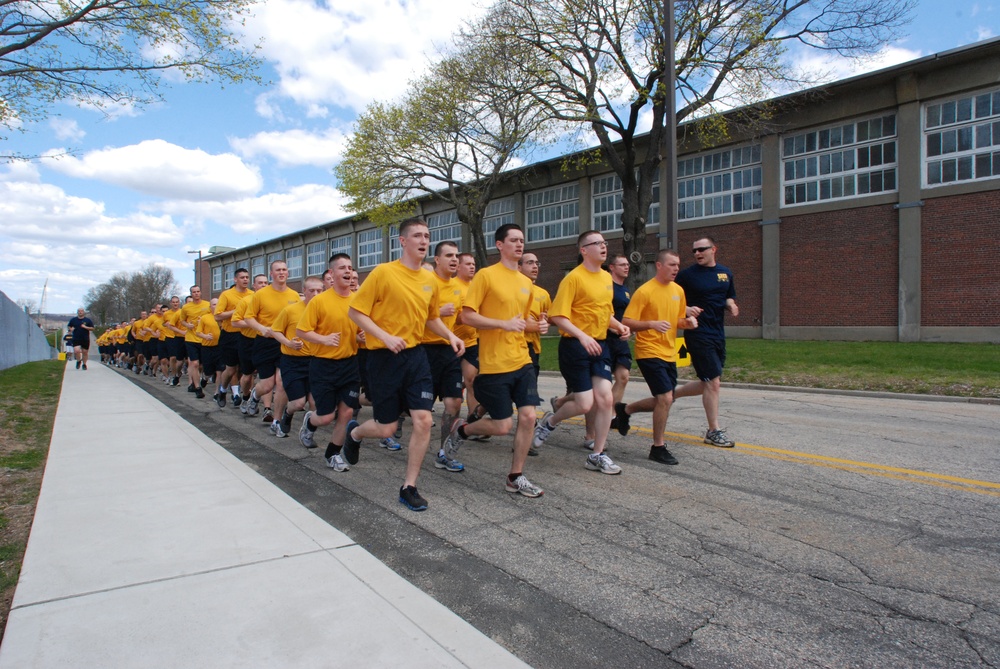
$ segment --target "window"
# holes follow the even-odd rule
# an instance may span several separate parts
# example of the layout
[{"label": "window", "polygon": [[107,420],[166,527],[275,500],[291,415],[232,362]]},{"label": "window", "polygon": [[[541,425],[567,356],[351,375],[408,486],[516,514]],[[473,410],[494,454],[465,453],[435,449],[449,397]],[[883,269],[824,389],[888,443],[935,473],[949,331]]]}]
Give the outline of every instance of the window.
[{"label": "window", "polygon": [[220,265],[212,268],[212,288],[213,292],[218,292],[222,290],[223,282],[223,267]]},{"label": "window", "polygon": [[483,225],[485,248],[490,249],[495,249],[495,233],[497,229],[503,225],[514,223],[514,208],[515,204],[513,196],[501,199],[492,201],[488,204],[484,214]]},{"label": "window", "polygon": [[279,252],[275,253],[268,254],[267,259],[267,273],[270,281],[270,268],[273,262],[279,260],[284,260],[284,252]]},{"label": "window", "polygon": [[762,209],[762,191],[761,144],[752,145],[700,154],[678,161],[677,169],[678,191],[678,220],[696,219]]},{"label": "window", "polygon": [[462,236],[462,225],[458,218],[456,209],[451,211],[433,214],[426,217],[430,234],[430,243],[429,253],[432,255],[437,244],[442,241],[452,241],[461,246]]},{"label": "window", "polygon": [[286,251],[286,262],[288,269],[288,280],[301,280],[303,268],[303,251],[300,246],[299,248],[290,249]]},{"label": "window", "polygon": [[265,273],[265,267],[264,256],[253,258],[251,264],[251,283],[254,277]]},{"label": "window", "polygon": [[327,246],[326,241],[309,244],[306,249],[306,263],[307,269],[306,271],[308,276],[320,276],[327,268],[329,255],[326,254]]},{"label": "window", "polygon": [[[592,196],[592,213],[593,229],[603,231],[621,230],[622,200],[622,186],[620,177],[613,174],[595,178],[592,182],[591,190]],[[647,216],[646,225],[654,225],[659,223],[660,190],[659,179],[659,168],[653,174],[652,201]]]},{"label": "window", "polygon": [[228,288],[233,285],[234,281],[234,275],[236,267],[234,263],[229,263],[224,266],[223,279],[223,284],[224,288]]},{"label": "window", "polygon": [[399,229],[397,225],[392,225],[389,230],[390,257],[390,261],[396,260],[400,258],[402,254],[401,244],[399,238]]},{"label": "window", "polygon": [[358,268],[371,268],[378,264],[382,261],[382,231],[377,228],[365,230],[358,233]]},{"label": "window", "polygon": [[353,258],[352,239],[352,235],[344,235],[330,240],[330,251],[327,260],[335,254],[340,253],[345,253]]},{"label": "window", "polygon": [[925,185],[932,186],[962,181],[985,179],[1000,176],[1000,90],[927,104],[924,111],[924,139]]},{"label": "window", "polygon": [[575,237],[579,231],[579,188],[577,183],[531,192],[526,195],[526,222],[528,242],[569,237]]},{"label": "window", "polygon": [[882,116],[785,137],[782,141],[784,197],[784,206],[819,201],[853,197],[896,190],[896,119],[894,114]]}]

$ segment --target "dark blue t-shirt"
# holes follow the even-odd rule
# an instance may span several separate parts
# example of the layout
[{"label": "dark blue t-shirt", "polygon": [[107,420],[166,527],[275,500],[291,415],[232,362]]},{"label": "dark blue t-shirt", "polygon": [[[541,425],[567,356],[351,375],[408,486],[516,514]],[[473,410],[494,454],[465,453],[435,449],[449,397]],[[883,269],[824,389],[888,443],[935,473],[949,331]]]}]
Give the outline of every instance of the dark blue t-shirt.
[{"label": "dark blue t-shirt", "polygon": [[80,341],[89,340],[90,336],[90,331],[84,328],[83,325],[94,327],[92,321],[86,317],[82,318],[74,317],[68,322],[68,327],[72,329],[72,337],[74,341]]},{"label": "dark blue t-shirt", "polygon": [[[630,291],[623,285],[619,285],[617,282],[613,282],[613,309],[615,319],[621,322],[625,311],[630,301],[631,297]],[[618,334],[608,329],[608,337],[618,337]]]},{"label": "dark blue t-shirt", "polygon": [[698,318],[698,328],[684,331],[685,338],[698,339],[725,339],[724,319],[726,300],[736,297],[732,271],[718,263],[713,267],[705,267],[694,263],[677,274],[675,282],[684,289],[687,306],[701,307],[703,312]]}]

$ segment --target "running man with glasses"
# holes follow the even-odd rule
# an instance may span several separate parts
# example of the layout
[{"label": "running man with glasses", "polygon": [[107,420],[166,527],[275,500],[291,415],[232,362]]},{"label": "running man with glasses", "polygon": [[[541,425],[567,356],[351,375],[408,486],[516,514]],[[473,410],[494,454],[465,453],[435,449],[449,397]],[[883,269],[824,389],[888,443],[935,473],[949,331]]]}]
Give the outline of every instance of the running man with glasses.
[{"label": "running man with glasses", "polygon": [[736,296],[732,270],[716,263],[715,257],[717,248],[713,239],[707,236],[697,239],[693,244],[694,264],[678,273],[675,282],[684,289],[687,306],[687,316],[697,317],[698,328],[685,333],[685,343],[699,381],[685,384],[674,391],[674,399],[691,396],[701,395],[708,423],[708,429],[704,438],[705,443],[723,448],[732,448],[735,444],[719,426],[718,416],[721,376],[726,356],[724,317],[727,311],[734,317],[738,317],[739,309],[735,301]]}]

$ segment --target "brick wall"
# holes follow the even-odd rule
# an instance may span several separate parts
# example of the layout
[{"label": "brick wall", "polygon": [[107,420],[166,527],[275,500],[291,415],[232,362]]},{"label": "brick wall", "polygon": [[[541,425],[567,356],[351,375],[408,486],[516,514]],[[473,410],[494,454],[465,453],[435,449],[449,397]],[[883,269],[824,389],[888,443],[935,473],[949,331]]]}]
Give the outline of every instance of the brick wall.
[{"label": "brick wall", "polygon": [[898,215],[891,204],[801,216],[782,216],[780,226],[780,321],[782,326],[896,326],[898,322]]},{"label": "brick wall", "polygon": [[740,313],[739,317],[734,319],[727,314],[726,325],[760,326],[762,317],[762,233],[758,221],[678,231],[678,249],[682,268],[693,265],[692,243],[707,234],[715,240],[717,248],[716,261],[732,270]]},{"label": "brick wall", "polygon": [[1000,323],[1000,284],[997,279],[1000,262],[1000,190],[950,197],[927,199],[922,211],[922,291],[921,326],[976,326],[997,327]]}]

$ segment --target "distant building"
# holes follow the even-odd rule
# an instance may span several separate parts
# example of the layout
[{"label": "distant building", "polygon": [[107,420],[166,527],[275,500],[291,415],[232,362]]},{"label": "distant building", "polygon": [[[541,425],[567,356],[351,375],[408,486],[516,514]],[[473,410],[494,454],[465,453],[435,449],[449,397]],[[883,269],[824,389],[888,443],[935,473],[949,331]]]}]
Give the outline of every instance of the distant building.
[{"label": "distant building", "polygon": [[[719,261],[734,269],[741,313],[727,328],[731,336],[756,338],[915,341],[1000,341],[1000,292],[995,272],[1000,247],[1000,39],[993,39],[769,101],[773,114],[764,130],[707,149],[682,141],[678,151],[677,244],[686,266],[692,241],[710,234],[720,246]],[[514,182],[490,203],[485,224],[487,234],[503,223],[516,222],[526,229],[528,246],[543,261],[539,283],[553,293],[563,273],[575,264],[574,238],[582,229],[601,229],[610,240],[620,239],[621,185],[605,166],[594,165],[572,174],[564,173],[559,157],[524,169],[525,179]],[[203,291],[214,296],[230,285],[237,266],[262,274],[270,261],[280,257],[288,262],[291,286],[298,288],[303,277],[323,272],[330,254],[347,251],[362,274],[400,254],[394,230],[384,231],[367,222],[346,218],[253,245],[202,258]],[[421,198],[418,204],[431,229],[432,241],[456,240],[465,251],[471,247],[453,209],[439,199]],[[660,204],[652,205],[647,248],[656,249]],[[667,191],[664,182],[653,197]]]}]

